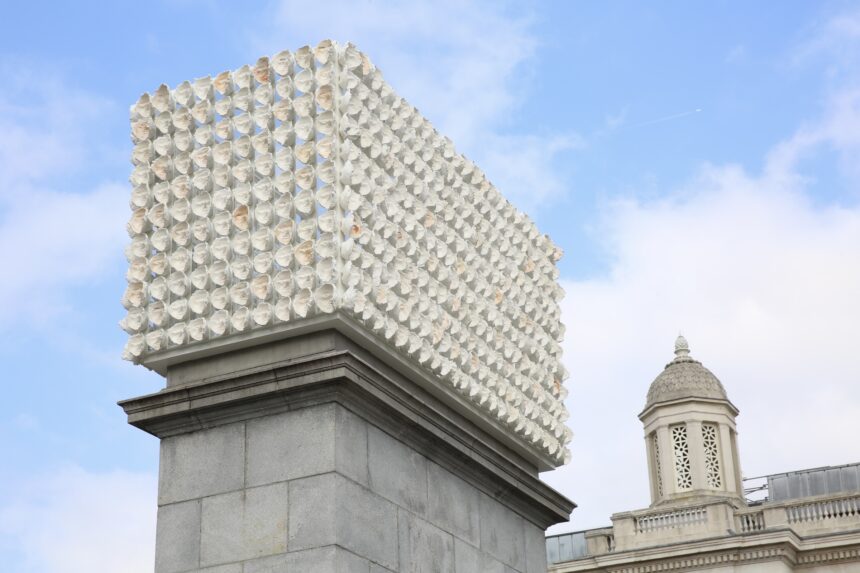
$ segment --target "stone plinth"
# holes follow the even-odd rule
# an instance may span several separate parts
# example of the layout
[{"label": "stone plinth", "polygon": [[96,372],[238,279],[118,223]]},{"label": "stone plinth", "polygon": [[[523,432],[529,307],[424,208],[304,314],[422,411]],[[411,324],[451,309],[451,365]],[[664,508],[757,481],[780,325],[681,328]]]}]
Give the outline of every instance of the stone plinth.
[{"label": "stone plinth", "polygon": [[546,570],[544,532],[549,525],[566,520],[575,505],[537,479],[542,460],[533,458],[484,417],[472,415],[466,402],[460,403],[434,393],[433,385],[423,384],[371,343],[339,326],[188,362],[165,365],[168,386],[158,393],[121,402],[130,423],[161,438],[156,573],[204,572],[218,573],[299,572],[413,572],[472,573],[480,571],[542,573]]}]

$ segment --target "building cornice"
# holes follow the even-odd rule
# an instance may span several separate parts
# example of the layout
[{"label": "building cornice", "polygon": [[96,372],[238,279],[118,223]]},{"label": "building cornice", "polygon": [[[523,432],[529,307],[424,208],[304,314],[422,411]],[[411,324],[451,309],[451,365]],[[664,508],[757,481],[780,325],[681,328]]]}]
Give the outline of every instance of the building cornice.
[{"label": "building cornice", "polygon": [[700,397],[685,397],[657,402],[647,405],[638,416],[640,420],[644,422],[646,418],[659,409],[675,405],[689,403],[701,403],[710,404],[727,407],[733,417],[739,414],[738,408],[728,399],[723,399]]},{"label": "building cornice", "polygon": [[860,557],[860,528],[832,534],[801,537],[789,528],[741,535],[735,534],[700,541],[684,542],[609,553],[556,564],[549,568],[550,573],[657,573],[665,571],[683,572],[718,566],[748,564],[757,562],[782,561],[793,567],[803,567],[822,564],[855,561]]}]

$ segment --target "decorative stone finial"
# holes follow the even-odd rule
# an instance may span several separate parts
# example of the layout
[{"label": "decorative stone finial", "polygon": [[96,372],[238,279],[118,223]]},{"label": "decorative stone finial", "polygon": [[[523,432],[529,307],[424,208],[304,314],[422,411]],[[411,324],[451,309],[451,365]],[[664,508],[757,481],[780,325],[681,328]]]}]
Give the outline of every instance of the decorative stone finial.
[{"label": "decorative stone finial", "polygon": [[688,356],[690,353],[689,345],[685,337],[679,334],[675,342],[675,354],[677,358]]}]

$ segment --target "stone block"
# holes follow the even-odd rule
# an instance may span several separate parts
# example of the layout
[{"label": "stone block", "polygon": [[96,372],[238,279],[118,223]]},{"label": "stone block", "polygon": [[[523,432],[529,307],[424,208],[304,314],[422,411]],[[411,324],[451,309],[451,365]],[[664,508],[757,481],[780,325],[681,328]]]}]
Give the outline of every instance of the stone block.
[{"label": "stone block", "polygon": [[325,404],[252,420],[247,423],[248,440],[247,471],[247,484],[251,486],[302,478],[332,471],[335,466],[335,404]]},{"label": "stone block", "polygon": [[291,501],[288,544],[291,552],[337,544],[361,557],[396,570],[398,555],[397,509],[393,504],[362,486],[337,474],[331,473],[297,480],[290,482],[289,496]]},{"label": "stone block", "polygon": [[333,471],[337,471],[363,484],[367,484],[367,438],[365,422],[341,406],[334,404],[324,404],[261,418],[247,422],[247,485],[253,486],[302,478]]},{"label": "stone block", "polygon": [[476,546],[480,544],[480,493],[476,488],[434,463],[428,463],[428,516],[429,520],[445,530]]},{"label": "stone block", "polygon": [[466,573],[479,572],[481,565],[481,553],[478,549],[459,539],[454,538],[454,553],[455,573]]},{"label": "stone block", "polygon": [[244,565],[244,573],[370,573],[370,562],[334,545],[312,549],[299,551],[247,561]]},{"label": "stone block", "polygon": [[477,548],[456,538],[454,540],[454,553],[455,573],[519,573],[514,569],[491,557]]},{"label": "stone block", "polygon": [[522,517],[486,495],[481,494],[480,512],[481,528],[481,549],[494,558],[519,571],[525,571],[525,546],[524,525]]},{"label": "stone block", "polygon": [[157,515],[156,538],[155,573],[172,573],[194,569],[199,565],[200,541],[200,530],[201,504],[199,500],[160,506]]},{"label": "stone block", "polygon": [[337,523],[337,544],[364,558],[394,570],[398,570],[398,543],[397,510],[396,506],[362,486],[337,475],[336,484],[336,506],[335,515]]},{"label": "stone block", "polygon": [[231,564],[221,565],[212,567],[208,567],[199,570],[195,573],[243,573],[242,568],[243,567],[242,563],[232,563]]},{"label": "stone block", "polygon": [[397,504],[422,516],[426,515],[427,503],[427,459],[411,448],[382,431],[372,426],[368,428],[368,451],[369,483],[372,490]]},{"label": "stone block", "polygon": [[338,472],[365,486],[369,484],[368,471],[368,427],[365,421],[345,408],[338,405],[335,411],[336,432],[335,439],[335,465]]},{"label": "stone block", "polygon": [[340,516],[336,513],[337,507],[335,474],[329,473],[296,480],[289,483],[289,498],[291,503],[289,519],[289,534],[288,545],[291,551],[303,550],[333,545],[337,542],[336,536],[337,532],[336,526]]},{"label": "stone block", "polygon": [[336,339],[331,332],[311,333],[284,341],[277,341],[271,344],[262,344],[243,349],[241,352],[221,352],[208,356],[204,359],[181,363],[171,366],[167,373],[167,387],[175,387],[199,383],[206,380],[222,378],[227,374],[252,372],[271,369],[275,365],[330,351],[336,347]]},{"label": "stone block", "polygon": [[337,548],[336,553],[336,573],[370,573],[371,562],[341,548]]},{"label": "stone block", "polygon": [[244,424],[238,423],[179,435],[162,439],[161,446],[159,477],[159,505],[173,503],[241,489],[244,485],[245,433]]},{"label": "stone block", "polygon": [[546,541],[545,532],[533,524],[524,520],[524,533],[526,560],[524,573],[544,573],[547,571],[546,550]]},{"label": "stone block", "polygon": [[400,509],[398,513],[399,553],[400,573],[454,573],[454,539],[452,535],[419,518],[407,511]]},{"label": "stone block", "polygon": [[305,552],[305,551],[296,554],[282,554],[255,559],[244,562],[243,567],[243,573],[294,573],[288,562],[288,557],[299,555],[305,553],[310,553],[315,568],[307,569],[310,571],[319,571],[322,573],[329,573],[331,570],[327,559],[328,555],[324,550],[313,550]]},{"label": "stone block", "polygon": [[281,553],[287,551],[288,488],[286,483],[279,483],[205,498],[202,502],[201,535],[201,565],[211,565]]}]

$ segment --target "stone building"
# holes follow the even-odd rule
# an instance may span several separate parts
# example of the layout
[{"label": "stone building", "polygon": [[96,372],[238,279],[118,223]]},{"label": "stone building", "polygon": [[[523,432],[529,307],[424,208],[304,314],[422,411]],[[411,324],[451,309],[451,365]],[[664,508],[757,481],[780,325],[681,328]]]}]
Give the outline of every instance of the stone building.
[{"label": "stone building", "polygon": [[746,499],[739,458],[736,431],[737,408],[731,403],[722,384],[708,369],[691,357],[687,341],[680,336],[675,343],[675,357],[649,387],[645,407],[639,417],[643,423],[652,503],[649,508],[618,513],[611,517],[612,526],[547,538],[548,570],[553,573],[593,572],[638,573],[666,571],[821,572],[860,572],[860,464],[766,476],[766,483],[758,489],[768,493],[764,499],[753,502]]}]

